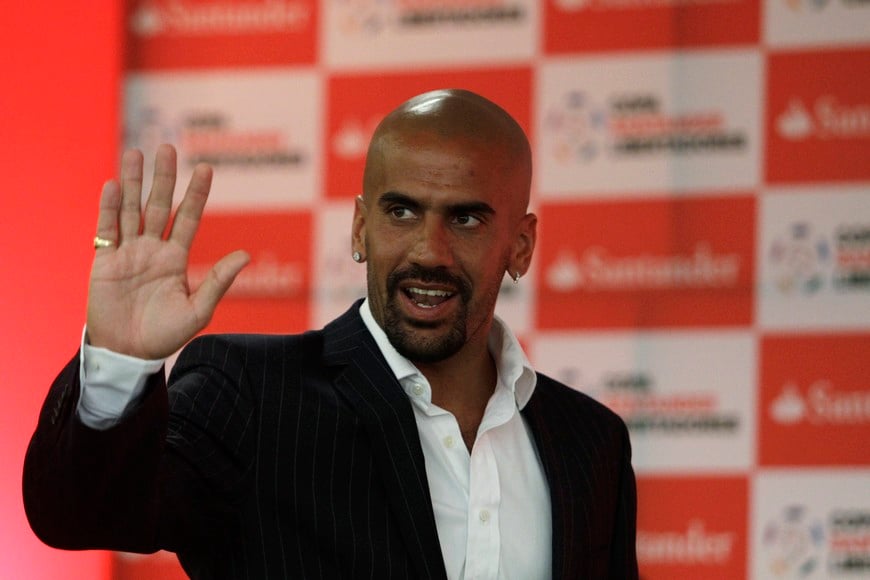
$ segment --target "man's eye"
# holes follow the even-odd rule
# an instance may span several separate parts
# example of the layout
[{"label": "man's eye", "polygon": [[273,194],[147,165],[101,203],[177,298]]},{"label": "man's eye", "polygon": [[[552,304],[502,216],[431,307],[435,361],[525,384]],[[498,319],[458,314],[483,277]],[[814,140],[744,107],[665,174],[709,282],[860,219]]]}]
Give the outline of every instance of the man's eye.
[{"label": "man's eye", "polygon": [[395,207],[389,210],[392,217],[402,220],[406,219],[410,219],[413,215],[412,211],[406,207]]},{"label": "man's eye", "polygon": [[475,227],[481,223],[481,220],[471,215],[463,214],[464,215],[459,215],[454,218],[454,222],[458,225],[465,227]]}]

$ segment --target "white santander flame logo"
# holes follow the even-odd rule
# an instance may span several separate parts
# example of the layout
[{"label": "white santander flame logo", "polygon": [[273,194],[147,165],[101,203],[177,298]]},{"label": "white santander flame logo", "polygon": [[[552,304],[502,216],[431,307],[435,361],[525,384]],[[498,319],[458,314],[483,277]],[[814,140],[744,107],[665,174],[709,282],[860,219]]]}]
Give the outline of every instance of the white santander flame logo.
[{"label": "white santander flame logo", "polygon": [[794,99],[789,103],[788,109],[777,118],[777,130],[782,137],[788,140],[800,140],[805,138],[813,132],[813,122],[810,115],[800,100]]},{"label": "white santander flame logo", "polygon": [[806,412],[806,406],[794,383],[785,385],[781,393],[773,402],[770,408],[770,412],[771,416],[776,422],[784,424],[793,424],[802,420]]},{"label": "white santander flame logo", "polygon": [[337,156],[346,159],[362,158],[366,152],[368,141],[368,135],[364,130],[361,122],[357,120],[347,120],[332,140],[332,147]]},{"label": "white santander flame logo", "polygon": [[563,251],[555,261],[551,265],[546,274],[548,285],[555,290],[565,292],[574,290],[582,285],[582,274],[575,258],[569,253]]}]

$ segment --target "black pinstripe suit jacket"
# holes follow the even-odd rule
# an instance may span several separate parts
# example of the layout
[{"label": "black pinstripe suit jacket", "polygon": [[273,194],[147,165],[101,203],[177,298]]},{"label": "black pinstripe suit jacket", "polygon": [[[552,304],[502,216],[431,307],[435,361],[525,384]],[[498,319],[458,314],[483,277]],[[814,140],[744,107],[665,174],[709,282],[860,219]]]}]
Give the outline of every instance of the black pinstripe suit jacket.
[{"label": "black pinstripe suit jacket", "polygon": [[[123,423],[104,432],[87,429],[73,416],[78,388],[78,356],[60,374],[50,391],[25,459],[24,503],[33,530],[48,544],[67,549],[104,548],[139,552],[172,549],[192,577],[241,579],[298,578],[444,579],[445,574],[413,410],[360,318],[357,304],[323,330],[292,336],[231,335],[197,338],[184,350],[173,370],[167,395],[161,375],[153,379],[145,399]],[[549,483],[552,506],[554,579],[636,578],[635,537],[635,490],[626,428],[614,414],[589,398],[540,374],[537,389],[523,413],[533,432]]]}]

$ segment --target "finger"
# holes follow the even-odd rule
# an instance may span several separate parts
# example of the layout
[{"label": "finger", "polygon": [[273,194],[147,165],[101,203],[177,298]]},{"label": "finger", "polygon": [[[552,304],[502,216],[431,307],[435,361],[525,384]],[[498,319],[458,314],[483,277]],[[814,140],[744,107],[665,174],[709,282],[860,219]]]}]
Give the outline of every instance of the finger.
[{"label": "finger", "polygon": [[145,208],[143,234],[161,238],[165,230],[171,213],[172,199],[176,181],[176,173],[177,157],[175,149],[171,145],[163,144],[158,148],[155,158],[154,176],[152,185]]},{"label": "finger", "polygon": [[250,256],[244,251],[238,250],[222,258],[214,265],[198,289],[190,296],[198,319],[202,321],[202,327],[206,325],[211,318],[218,303],[242,269],[250,262]]},{"label": "finger", "polygon": [[139,234],[141,219],[141,198],[143,162],[142,153],[137,150],[128,150],[123,154],[121,166],[121,183],[120,234],[120,242],[127,238],[135,237]]},{"label": "finger", "polygon": [[115,242],[117,246],[118,238],[118,217],[121,201],[120,184],[115,180],[109,180],[104,184],[101,195],[99,205],[99,209],[96,232],[96,236]]},{"label": "finger", "polygon": [[211,167],[205,164],[199,164],[195,168],[184,197],[180,204],[172,225],[169,239],[176,242],[189,249],[195,236],[210,189],[213,173]]}]

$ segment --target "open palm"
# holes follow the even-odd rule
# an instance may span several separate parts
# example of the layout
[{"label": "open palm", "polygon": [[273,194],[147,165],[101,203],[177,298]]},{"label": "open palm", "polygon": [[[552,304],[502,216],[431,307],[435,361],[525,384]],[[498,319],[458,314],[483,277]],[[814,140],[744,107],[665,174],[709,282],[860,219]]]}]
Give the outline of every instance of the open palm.
[{"label": "open palm", "polygon": [[88,302],[87,325],[88,342],[92,345],[144,359],[164,358],[179,349],[209,322],[218,302],[242,268],[249,262],[249,256],[243,251],[232,252],[217,262],[199,288],[191,289],[188,284],[187,270],[189,250],[198,228],[211,185],[212,169],[206,165],[197,165],[170,227],[173,194],[176,178],[176,153],[173,147],[163,144],[156,154],[153,184],[143,213],[141,206],[143,160],[140,152],[133,150],[125,152],[122,162],[120,182],[112,180],[105,184],[100,201],[97,236],[115,242],[109,247],[97,249],[91,272]]}]

